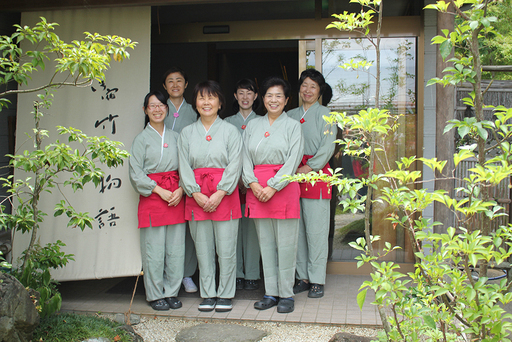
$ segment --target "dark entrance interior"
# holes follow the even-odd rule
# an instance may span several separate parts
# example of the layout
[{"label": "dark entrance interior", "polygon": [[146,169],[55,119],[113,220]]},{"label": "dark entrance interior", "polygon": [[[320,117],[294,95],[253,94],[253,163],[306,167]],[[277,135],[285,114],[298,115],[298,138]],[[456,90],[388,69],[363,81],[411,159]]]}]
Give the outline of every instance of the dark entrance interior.
[{"label": "dark entrance interior", "polygon": [[279,76],[289,80],[292,87],[291,98],[288,105],[288,109],[294,108],[298,106],[297,86],[298,82],[298,41],[258,41],[255,42],[190,43],[177,43],[152,46],[151,61],[151,88],[163,91],[162,84],[163,73],[170,67],[175,65],[184,69],[189,78],[189,84],[186,90],[185,95],[187,102],[191,102],[194,87],[196,83],[209,79],[218,81],[221,85],[227,102],[223,115],[228,115],[232,113],[231,106],[234,99],[233,94],[234,87],[237,81],[243,78],[251,78],[260,86],[264,79],[270,76]]}]

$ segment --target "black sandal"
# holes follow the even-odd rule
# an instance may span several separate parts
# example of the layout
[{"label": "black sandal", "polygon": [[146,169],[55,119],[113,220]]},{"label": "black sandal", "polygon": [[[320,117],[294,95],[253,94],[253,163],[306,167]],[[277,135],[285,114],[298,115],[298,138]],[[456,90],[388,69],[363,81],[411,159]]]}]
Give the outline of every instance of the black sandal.
[{"label": "black sandal", "polygon": [[151,302],[150,301],[150,305],[153,309],[154,310],[163,311],[168,310],[171,308],[165,299],[159,299]]},{"label": "black sandal", "polygon": [[324,296],[324,285],[320,284],[311,284],[311,286],[308,295],[309,298],[320,298]]},{"label": "black sandal", "polygon": [[293,288],[293,293],[296,294],[306,291],[310,289],[310,285],[309,283],[304,281],[305,280],[299,280],[295,286]]},{"label": "black sandal", "polygon": [[294,299],[292,298],[281,298],[277,306],[277,312],[280,313],[290,313],[294,311]]},{"label": "black sandal", "polygon": [[254,304],[254,308],[260,310],[265,310],[277,305],[277,300],[274,299],[269,296],[264,296],[264,298]]},{"label": "black sandal", "polygon": [[169,297],[165,298],[165,300],[168,304],[171,309],[177,309],[182,307],[182,303],[178,298],[174,297]]}]

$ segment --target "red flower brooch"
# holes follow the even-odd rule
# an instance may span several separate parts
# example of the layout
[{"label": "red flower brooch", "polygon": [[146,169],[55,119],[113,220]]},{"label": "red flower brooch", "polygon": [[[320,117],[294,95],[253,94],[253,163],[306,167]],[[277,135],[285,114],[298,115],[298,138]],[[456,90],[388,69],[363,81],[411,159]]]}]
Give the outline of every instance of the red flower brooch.
[{"label": "red flower brooch", "polygon": [[270,135],[269,132],[265,132],[264,136],[267,137]]},{"label": "red flower brooch", "polygon": [[209,134],[207,137],[206,135],[206,140],[209,141],[213,140],[212,139],[212,138]]}]

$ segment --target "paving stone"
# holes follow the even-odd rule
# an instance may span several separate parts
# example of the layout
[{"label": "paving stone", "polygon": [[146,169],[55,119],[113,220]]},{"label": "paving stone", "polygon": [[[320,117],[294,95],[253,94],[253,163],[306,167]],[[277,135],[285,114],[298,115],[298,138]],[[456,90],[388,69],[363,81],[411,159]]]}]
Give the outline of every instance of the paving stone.
[{"label": "paving stone", "polygon": [[342,333],[337,333],[331,338],[329,342],[371,342],[372,338],[362,336],[354,335],[349,333],[341,332]]},{"label": "paving stone", "polygon": [[[116,313],[114,317],[114,321],[120,323],[127,323],[126,320],[126,315],[122,313]],[[130,314],[130,323],[131,325],[135,325],[140,323],[140,315],[134,314]]]},{"label": "paving stone", "polygon": [[201,324],[181,330],[177,335],[175,339],[178,342],[194,342],[198,341],[205,342],[254,342],[259,341],[267,335],[266,332],[245,326],[234,324]]}]

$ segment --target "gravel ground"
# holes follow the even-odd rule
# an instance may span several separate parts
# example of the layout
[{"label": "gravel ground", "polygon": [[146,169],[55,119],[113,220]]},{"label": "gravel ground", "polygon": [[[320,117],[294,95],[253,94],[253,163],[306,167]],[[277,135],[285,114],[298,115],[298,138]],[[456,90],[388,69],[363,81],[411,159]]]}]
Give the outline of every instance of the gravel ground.
[{"label": "gravel ground", "polygon": [[332,336],[338,332],[346,332],[357,335],[371,337],[376,337],[378,333],[377,329],[365,328],[331,326],[307,324],[300,324],[265,322],[263,323],[241,322],[209,321],[176,319],[155,317],[155,318],[142,317],[141,322],[133,327],[136,332],[143,337],[145,342],[168,342],[175,341],[175,337],[178,332],[183,329],[191,326],[203,323],[226,324],[239,324],[268,332],[270,334],[261,340],[263,342],[326,342],[330,340]]}]

